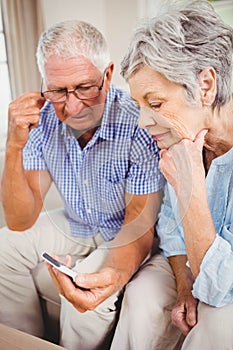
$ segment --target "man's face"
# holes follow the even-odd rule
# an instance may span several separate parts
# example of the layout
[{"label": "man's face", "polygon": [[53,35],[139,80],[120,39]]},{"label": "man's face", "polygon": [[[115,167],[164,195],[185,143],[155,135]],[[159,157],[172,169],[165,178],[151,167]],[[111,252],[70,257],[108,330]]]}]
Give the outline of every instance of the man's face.
[{"label": "man's face", "polygon": [[57,56],[51,56],[45,64],[45,80],[43,90],[63,90],[61,89],[73,90],[77,87],[86,88],[84,87],[96,86],[100,87],[103,82],[103,88],[100,91],[99,96],[93,99],[80,100],[72,93],[68,94],[66,101],[62,102],[53,102],[53,105],[59,120],[65,123],[75,129],[81,131],[89,130],[100,124],[103,114],[106,97],[110,84],[110,78],[105,77],[104,82],[103,81],[103,73],[97,68],[86,58],[82,56],[74,57],[65,59]]}]

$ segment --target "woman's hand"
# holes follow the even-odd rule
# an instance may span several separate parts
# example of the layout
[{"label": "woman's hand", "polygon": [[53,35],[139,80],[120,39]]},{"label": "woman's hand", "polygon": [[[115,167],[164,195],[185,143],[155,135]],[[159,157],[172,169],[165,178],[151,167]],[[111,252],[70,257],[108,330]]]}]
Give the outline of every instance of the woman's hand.
[{"label": "woman's hand", "polygon": [[208,130],[201,130],[194,141],[187,139],[183,139],[178,143],[173,145],[167,150],[163,149],[160,153],[160,168],[165,177],[174,189],[177,195],[186,194],[186,195],[192,191],[194,184],[200,184],[200,181],[205,181],[205,172],[203,164],[202,155],[202,151],[204,142],[204,138]]},{"label": "woman's hand", "polygon": [[171,316],[172,323],[186,336],[192,328],[196,325],[197,321],[197,306],[199,301],[192,296],[191,291],[188,292],[178,296],[178,299],[176,304],[172,311]]},{"label": "woman's hand", "polygon": [[197,322],[197,306],[199,301],[193,297],[192,293],[194,278],[189,267],[187,267],[187,257],[184,255],[178,255],[169,257],[169,262],[176,278],[177,290],[177,300],[176,305],[172,308],[171,319],[173,324],[186,336],[192,328]]}]

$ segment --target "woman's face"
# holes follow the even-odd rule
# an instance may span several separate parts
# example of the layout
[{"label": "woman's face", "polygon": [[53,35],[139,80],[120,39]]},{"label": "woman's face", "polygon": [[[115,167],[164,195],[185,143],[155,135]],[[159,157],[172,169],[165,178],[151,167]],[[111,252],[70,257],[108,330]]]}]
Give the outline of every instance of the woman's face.
[{"label": "woman's face", "polygon": [[200,101],[193,103],[188,102],[185,96],[185,89],[179,84],[171,82],[162,75],[147,66],[144,66],[133,75],[132,75],[128,81],[132,99],[141,107],[139,122],[139,127],[147,129],[157,143],[160,148],[168,148],[182,139],[186,138],[194,140],[198,132],[204,128],[204,117],[202,105]]}]

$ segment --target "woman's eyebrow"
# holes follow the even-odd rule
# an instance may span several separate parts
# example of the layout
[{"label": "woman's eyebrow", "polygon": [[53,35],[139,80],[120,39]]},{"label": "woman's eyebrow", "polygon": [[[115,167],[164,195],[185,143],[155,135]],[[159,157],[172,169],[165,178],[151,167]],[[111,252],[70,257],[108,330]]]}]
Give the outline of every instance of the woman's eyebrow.
[{"label": "woman's eyebrow", "polygon": [[156,91],[149,91],[151,92],[147,92],[142,96],[144,100],[146,100],[150,97],[152,97],[158,99],[164,99],[164,96],[160,95],[162,94]]}]

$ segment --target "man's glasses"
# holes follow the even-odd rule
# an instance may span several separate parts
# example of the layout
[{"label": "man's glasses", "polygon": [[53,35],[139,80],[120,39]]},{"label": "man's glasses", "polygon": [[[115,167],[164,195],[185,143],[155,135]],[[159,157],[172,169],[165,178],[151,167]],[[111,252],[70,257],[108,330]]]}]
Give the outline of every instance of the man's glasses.
[{"label": "man's glasses", "polygon": [[105,74],[105,70],[104,72],[102,82],[100,86],[93,85],[91,86],[78,86],[73,90],[64,89],[54,90],[42,91],[43,82],[42,80],[41,89],[41,96],[45,98],[48,101],[53,103],[60,102],[64,102],[68,99],[67,98],[70,93],[74,94],[75,97],[81,100],[88,100],[97,98],[99,96],[104,84]]}]

